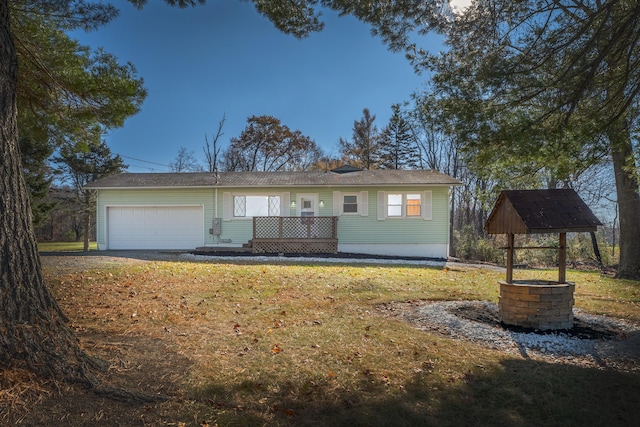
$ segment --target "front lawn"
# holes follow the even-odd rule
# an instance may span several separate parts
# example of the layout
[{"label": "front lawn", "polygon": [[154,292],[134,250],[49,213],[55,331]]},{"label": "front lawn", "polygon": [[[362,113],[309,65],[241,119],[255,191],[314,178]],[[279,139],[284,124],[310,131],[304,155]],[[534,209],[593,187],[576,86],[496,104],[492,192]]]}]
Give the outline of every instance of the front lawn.
[{"label": "front lawn", "polygon": [[[403,320],[383,315],[383,302],[419,300],[485,300],[497,302],[501,273],[483,269],[376,266],[171,262],[141,262],[80,272],[45,268],[48,283],[88,351],[110,361],[113,366],[104,380],[172,397],[166,403],[139,405],[117,402],[62,385],[25,406],[15,405],[14,412],[32,423],[80,420],[66,425],[185,425],[353,426],[430,425],[437,426],[484,425],[524,426],[529,425],[633,425],[640,417],[640,371],[622,371],[547,360],[534,360],[418,329]],[[568,280],[576,282],[576,308],[640,323],[640,282],[615,281],[595,273],[569,271]],[[539,279],[554,279],[555,271],[518,271],[518,275]]]},{"label": "front lawn", "polygon": [[[82,252],[84,248],[84,242],[38,242],[38,250],[41,252]],[[89,251],[97,250],[97,244],[94,240],[93,242],[89,242]]]}]

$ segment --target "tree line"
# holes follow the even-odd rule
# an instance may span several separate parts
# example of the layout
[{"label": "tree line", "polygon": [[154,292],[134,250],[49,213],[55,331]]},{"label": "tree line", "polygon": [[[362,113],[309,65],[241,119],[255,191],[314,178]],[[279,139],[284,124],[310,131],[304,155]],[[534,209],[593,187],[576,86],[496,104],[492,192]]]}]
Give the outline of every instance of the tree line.
[{"label": "tree line", "polygon": [[[376,123],[376,115],[364,108],[360,119],[354,120],[351,138],[339,138],[337,156],[326,155],[313,140],[298,130],[292,130],[275,117],[265,115],[248,117],[245,129],[238,136],[230,138],[225,149],[223,141],[225,116],[219,121],[217,131],[210,140],[206,135],[203,150],[205,162],[200,161],[193,150],[180,147],[175,158],[168,165],[173,172],[228,171],[283,171],[328,170],[346,164],[362,169],[397,169],[401,170],[434,169],[459,179],[464,185],[452,189],[450,234],[451,256],[482,261],[499,261],[502,253],[495,249],[501,244],[484,233],[483,227],[497,194],[506,184],[497,177],[479,173],[466,161],[459,139],[446,133],[437,122],[432,93],[414,94],[413,102],[391,105],[392,114],[386,126],[379,130]],[[67,185],[54,188],[51,192],[31,190],[33,216],[38,238],[45,240],[84,240],[84,248],[88,250],[89,238],[95,234],[95,194],[83,188],[86,184],[107,175],[124,171],[127,167],[122,158],[111,153],[105,142],[96,135],[93,142],[82,146],[64,145],[47,165],[48,173]],[[510,188],[552,188],[569,186],[579,191],[591,206],[600,207],[608,216],[616,211],[612,201],[613,175],[605,166],[593,166],[568,180],[539,179],[534,176],[518,177],[508,176]],[[614,247],[618,237],[616,219],[615,214],[602,218],[609,230],[607,234],[601,233],[600,243]],[[25,164],[25,175],[29,182],[38,182],[42,169],[29,170]],[[608,258],[613,263],[615,255]],[[33,157],[23,156],[26,161]]]},{"label": "tree line", "polygon": [[[459,136],[445,130],[446,120],[433,93],[427,90],[414,94],[411,101],[391,106],[392,114],[387,124],[379,130],[374,114],[367,108],[363,109],[361,117],[353,121],[351,138],[339,138],[336,155],[325,154],[312,139],[298,130],[292,131],[277,118],[270,116],[250,116],[241,134],[228,140],[226,148],[221,140],[226,116],[219,121],[217,133],[202,147],[207,161],[202,165],[194,152],[181,146],[175,159],[169,163],[173,172],[216,171],[281,171],[328,170],[346,164],[365,170],[382,169],[416,170],[433,169],[447,174],[461,181],[463,185],[452,189],[450,212],[453,217],[450,226],[451,256],[482,261],[501,261],[502,254],[497,248],[503,244],[484,232],[483,226],[501,189],[546,188],[575,188],[598,213],[606,228],[599,236],[600,244],[614,248],[619,238],[612,169],[606,163],[600,162],[582,170],[574,169],[572,173],[562,179],[550,175],[547,170],[517,172],[514,168],[487,174],[486,169],[497,166],[491,162],[479,168],[470,159]],[[608,256],[608,261],[613,263],[616,256]]]}]

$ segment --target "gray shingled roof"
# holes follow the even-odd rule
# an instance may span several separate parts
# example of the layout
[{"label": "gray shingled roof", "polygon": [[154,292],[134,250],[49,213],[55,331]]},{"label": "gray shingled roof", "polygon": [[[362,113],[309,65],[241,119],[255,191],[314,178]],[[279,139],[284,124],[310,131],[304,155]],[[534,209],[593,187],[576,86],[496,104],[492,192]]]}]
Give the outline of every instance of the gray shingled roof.
[{"label": "gray shingled roof", "polygon": [[485,225],[485,230],[490,234],[530,234],[572,232],[584,232],[595,231],[601,223],[575,191],[571,189],[550,189],[546,190],[506,190],[500,194],[492,211]]},{"label": "gray shingled roof", "polygon": [[107,177],[87,185],[86,187],[94,189],[151,188],[174,188],[207,187],[229,188],[236,187],[311,187],[315,186],[324,187],[406,185],[410,186],[415,185],[461,185],[461,182],[445,174],[431,170],[366,170],[346,173],[340,173],[316,171],[302,172],[222,172],[215,174],[205,172],[193,173],[124,173]]}]

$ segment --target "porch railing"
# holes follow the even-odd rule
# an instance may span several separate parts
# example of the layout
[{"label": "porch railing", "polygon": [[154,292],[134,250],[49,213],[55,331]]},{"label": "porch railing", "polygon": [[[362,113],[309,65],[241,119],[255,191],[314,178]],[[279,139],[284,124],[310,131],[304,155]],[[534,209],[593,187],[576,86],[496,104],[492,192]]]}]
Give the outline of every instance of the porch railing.
[{"label": "porch railing", "polygon": [[279,217],[253,217],[253,235],[252,244],[253,252],[260,253],[337,253],[337,225],[338,217],[330,216]]}]

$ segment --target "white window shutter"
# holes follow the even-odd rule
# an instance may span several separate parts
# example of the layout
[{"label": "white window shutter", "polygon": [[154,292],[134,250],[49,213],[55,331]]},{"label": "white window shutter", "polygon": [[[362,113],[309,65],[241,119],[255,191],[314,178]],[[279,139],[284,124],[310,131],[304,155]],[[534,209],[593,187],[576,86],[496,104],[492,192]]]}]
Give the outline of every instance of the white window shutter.
[{"label": "white window shutter", "polygon": [[358,200],[358,211],[360,214],[360,216],[368,216],[368,191],[361,191]]},{"label": "white window shutter", "polygon": [[385,197],[385,192],[383,191],[378,191],[377,194],[377,219],[380,220],[384,220],[385,218],[385,210],[386,206]]},{"label": "white window shutter", "polygon": [[423,215],[422,215],[424,220],[432,220],[432,191],[430,190],[426,190],[428,191],[424,191],[424,194],[422,204],[422,211]]},{"label": "white window shutter", "polygon": [[333,216],[340,216],[342,213],[342,206],[341,193],[338,191],[334,191],[333,194]]},{"label": "white window shutter", "polygon": [[283,192],[281,198],[281,204],[280,215],[284,217],[289,217],[290,215],[290,192]]},{"label": "white window shutter", "polygon": [[223,220],[226,221],[231,221],[231,220],[233,216],[233,207],[231,193],[229,192],[224,192],[223,195]]}]

